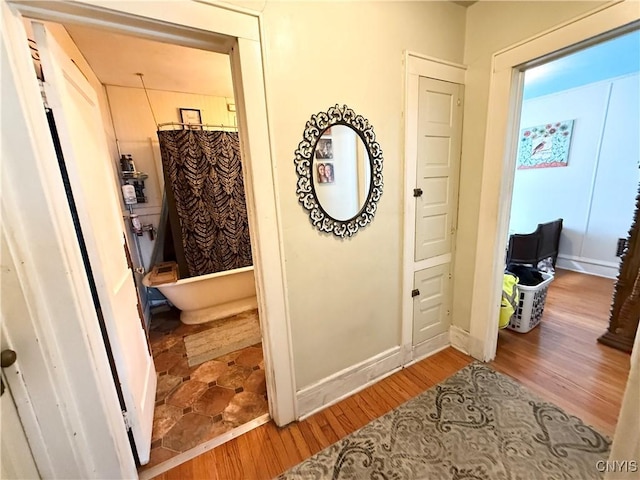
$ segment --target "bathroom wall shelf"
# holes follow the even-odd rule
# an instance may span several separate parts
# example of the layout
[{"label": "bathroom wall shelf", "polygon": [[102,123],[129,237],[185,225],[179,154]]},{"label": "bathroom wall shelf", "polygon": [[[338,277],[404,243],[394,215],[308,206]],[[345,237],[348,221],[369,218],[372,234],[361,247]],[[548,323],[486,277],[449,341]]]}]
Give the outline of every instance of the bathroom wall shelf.
[{"label": "bathroom wall shelf", "polygon": [[[144,193],[145,186],[144,181],[148,178],[148,174],[141,172],[136,169],[135,164],[130,154],[122,154],[120,158],[120,176],[123,185],[131,185],[135,188],[136,203],[147,203],[147,198]],[[136,205],[134,203],[130,205]]]},{"label": "bathroom wall shelf", "polygon": [[135,171],[137,172],[125,171],[121,173],[121,178],[124,180],[132,179],[135,180],[145,180],[148,178],[148,174],[141,172]]}]

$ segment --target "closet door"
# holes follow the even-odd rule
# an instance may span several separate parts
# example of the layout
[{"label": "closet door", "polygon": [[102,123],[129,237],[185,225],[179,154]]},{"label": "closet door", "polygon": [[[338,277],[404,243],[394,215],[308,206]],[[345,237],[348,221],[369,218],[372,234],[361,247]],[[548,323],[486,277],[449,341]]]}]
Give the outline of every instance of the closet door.
[{"label": "closet door", "polygon": [[450,262],[416,272],[414,276],[414,286],[419,293],[414,300],[414,319],[413,344],[417,345],[438,335],[447,332],[450,325]]},{"label": "closet door", "polygon": [[460,108],[462,100],[462,85],[421,77],[419,98],[418,147],[416,186],[423,193],[416,198],[415,262],[451,252],[457,213],[457,192],[461,139],[461,129],[462,113]]},{"label": "closet door", "polygon": [[449,332],[451,318],[451,274],[457,212],[462,119],[463,85],[421,77],[419,77],[417,158],[414,196],[415,200],[414,287],[413,346]]}]

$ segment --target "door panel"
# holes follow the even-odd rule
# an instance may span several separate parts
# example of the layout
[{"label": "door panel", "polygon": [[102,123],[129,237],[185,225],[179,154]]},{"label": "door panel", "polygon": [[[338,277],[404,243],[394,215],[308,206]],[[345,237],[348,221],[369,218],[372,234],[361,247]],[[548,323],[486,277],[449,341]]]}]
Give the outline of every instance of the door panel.
[{"label": "door panel", "polygon": [[88,255],[117,370],[140,463],[145,464],[149,460],[156,382],[156,374],[139,313],[133,275],[124,253],[124,226],[117,193],[119,189],[114,176],[96,94],[80,71],[64,53],[43,25],[35,22],[33,26],[45,77],[45,92],[54,116]]},{"label": "door panel", "polygon": [[[18,414],[17,409],[8,386],[0,398],[0,411],[2,430],[2,434],[0,438],[1,447],[0,452],[0,476],[3,480],[20,479],[36,479],[41,478],[37,469],[23,428]],[[8,385],[2,373],[4,385]]]},{"label": "door panel", "polygon": [[[420,77],[418,97],[418,127],[416,177],[416,187],[423,192],[415,200],[414,289],[419,289],[419,295],[414,298],[413,325],[413,346],[417,345],[448,331],[450,327],[451,285],[451,274],[457,209],[462,116],[463,85]],[[424,267],[425,261],[434,266],[416,272],[418,261]]]},{"label": "door panel", "polygon": [[419,271],[414,274],[414,288],[419,290],[419,295],[414,300],[413,344],[416,345],[435,336],[448,331],[450,324],[450,303],[451,299],[450,292],[450,263],[440,265]]},{"label": "door panel", "polygon": [[462,89],[461,85],[421,77],[419,82],[418,147],[417,160],[416,187],[422,189],[423,195],[416,198],[415,243],[415,262],[451,252],[457,209],[457,189],[460,153]]}]

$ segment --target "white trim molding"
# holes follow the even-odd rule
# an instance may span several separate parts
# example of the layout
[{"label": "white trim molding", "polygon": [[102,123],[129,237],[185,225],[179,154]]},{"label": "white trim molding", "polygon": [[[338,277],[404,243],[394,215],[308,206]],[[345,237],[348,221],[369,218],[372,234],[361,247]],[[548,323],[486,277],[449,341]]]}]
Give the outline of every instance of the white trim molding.
[{"label": "white trim molding", "polygon": [[339,401],[360,391],[394,373],[402,367],[400,347],[394,347],[357,364],[351,366],[297,392],[298,411],[300,416],[297,420],[301,420]]},{"label": "white trim molding", "polygon": [[559,254],[557,261],[557,268],[579,272],[591,275],[599,276],[612,279],[617,278],[619,271],[620,265],[612,262],[608,262],[595,259],[569,255]]},{"label": "white trim molding", "polygon": [[456,326],[450,326],[450,336],[451,346],[456,349],[465,354],[469,355],[469,332],[466,331]]},{"label": "white trim molding", "polygon": [[469,350],[472,356],[488,362],[495,357],[497,345],[499,308],[502,286],[504,255],[507,240],[517,145],[519,118],[522,95],[523,69],[575,49],[597,37],[611,36],[637,27],[640,17],[640,10],[636,1],[624,1],[605,5],[595,10],[501,51],[493,56],[489,98],[485,147],[482,171],[475,267],[474,272],[469,339]]},{"label": "white trim molding", "polygon": [[412,348],[412,359],[406,366],[416,363],[439,352],[439,351],[443,350],[451,345],[449,332],[444,332],[436,336],[417,345]]},{"label": "white trim molding", "polygon": [[406,73],[409,75],[414,75],[446,81],[459,84],[465,84],[466,71],[467,67],[464,65],[458,64],[410,51],[405,51]]}]

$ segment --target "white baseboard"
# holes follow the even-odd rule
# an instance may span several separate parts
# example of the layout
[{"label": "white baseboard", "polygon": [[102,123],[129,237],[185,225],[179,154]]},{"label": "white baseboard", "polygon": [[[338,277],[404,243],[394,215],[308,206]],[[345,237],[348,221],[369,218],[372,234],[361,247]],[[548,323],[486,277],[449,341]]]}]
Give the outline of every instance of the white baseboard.
[{"label": "white baseboard", "polygon": [[558,268],[592,275],[615,279],[617,277],[619,270],[619,265],[614,263],[601,261],[587,258],[565,255],[559,255],[557,259],[556,266]]},{"label": "white baseboard", "polygon": [[301,420],[365,388],[398,370],[402,365],[402,358],[400,345],[388,350],[322,380],[297,392],[298,420]]},{"label": "white baseboard", "polygon": [[444,332],[431,339],[425,341],[413,347],[412,356],[412,360],[404,366],[406,367],[435,354],[451,345],[449,332]]},{"label": "white baseboard", "polygon": [[469,355],[469,332],[455,326],[450,326],[450,332],[451,346],[454,348],[467,355]]}]

